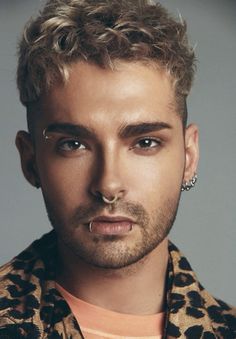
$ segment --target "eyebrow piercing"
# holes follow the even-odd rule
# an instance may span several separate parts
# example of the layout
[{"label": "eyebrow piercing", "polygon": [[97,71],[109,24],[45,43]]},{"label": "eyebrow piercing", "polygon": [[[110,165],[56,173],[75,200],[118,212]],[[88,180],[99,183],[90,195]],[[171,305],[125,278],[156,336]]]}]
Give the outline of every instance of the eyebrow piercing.
[{"label": "eyebrow piercing", "polygon": [[46,134],[47,132],[47,128],[45,128],[42,133],[45,140],[47,140],[51,138]]}]

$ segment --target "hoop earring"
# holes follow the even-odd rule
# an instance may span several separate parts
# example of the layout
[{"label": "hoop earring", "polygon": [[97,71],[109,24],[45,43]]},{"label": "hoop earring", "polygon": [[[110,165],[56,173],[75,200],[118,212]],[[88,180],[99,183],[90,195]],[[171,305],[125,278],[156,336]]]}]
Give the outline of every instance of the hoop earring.
[{"label": "hoop earring", "polygon": [[197,181],[198,177],[197,179],[197,174],[194,174],[194,175],[192,179],[188,181],[183,183],[181,187],[181,191],[188,191],[194,187],[195,187],[195,185]]}]

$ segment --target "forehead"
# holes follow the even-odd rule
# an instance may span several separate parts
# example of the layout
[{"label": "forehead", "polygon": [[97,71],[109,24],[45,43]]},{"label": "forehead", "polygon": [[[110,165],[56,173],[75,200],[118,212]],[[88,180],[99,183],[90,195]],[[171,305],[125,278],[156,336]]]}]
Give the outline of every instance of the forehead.
[{"label": "forehead", "polygon": [[101,121],[112,124],[125,122],[132,123],[136,120],[161,120],[165,121],[180,120],[175,108],[175,93],[172,80],[166,71],[160,68],[148,66],[140,62],[117,62],[114,70],[101,68],[95,65],[83,62],[74,63],[70,68],[68,81],[64,85],[60,84],[54,87],[47,95],[42,98],[40,123],[44,125],[55,121],[75,123],[90,124]]}]

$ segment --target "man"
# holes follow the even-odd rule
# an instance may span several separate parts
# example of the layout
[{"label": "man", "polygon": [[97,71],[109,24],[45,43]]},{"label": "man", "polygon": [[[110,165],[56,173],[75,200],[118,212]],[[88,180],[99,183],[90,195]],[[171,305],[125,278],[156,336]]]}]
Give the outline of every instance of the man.
[{"label": "man", "polygon": [[18,84],[21,101],[27,108],[28,132],[19,131],[15,141],[21,157],[23,174],[33,186],[41,189],[53,231],[46,235],[1,268],[0,338],[217,338],[236,338],[236,310],[211,296],[199,283],[187,260],[167,238],[176,216],[181,191],[187,191],[195,185],[198,159],[198,130],[195,124],[187,126],[187,114],[186,99],[193,81],[195,56],[187,41],[185,23],[177,22],[158,4],[151,4],[146,1],[88,0],[49,0],[40,15],[27,25],[19,47]]}]

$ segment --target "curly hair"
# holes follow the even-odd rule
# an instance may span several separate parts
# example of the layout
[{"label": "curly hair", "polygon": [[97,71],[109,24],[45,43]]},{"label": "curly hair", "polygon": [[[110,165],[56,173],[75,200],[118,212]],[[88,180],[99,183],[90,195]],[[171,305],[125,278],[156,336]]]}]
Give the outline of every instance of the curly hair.
[{"label": "curly hair", "polygon": [[49,0],[37,18],[31,20],[26,26],[21,40],[19,44],[19,60],[17,74],[17,82],[21,101],[26,107],[31,103],[38,101],[43,93],[47,92],[58,81],[66,82],[69,77],[70,67],[73,63],[81,60],[98,65],[104,68],[113,68],[116,60],[153,62],[168,71],[173,81],[177,97],[186,98],[191,88],[195,70],[195,58],[193,50],[189,45],[186,33],[186,24],[183,20],[177,21],[159,3],[155,3],[148,0]]}]

